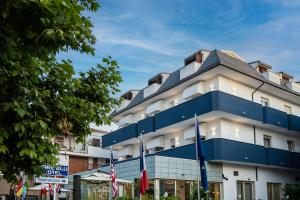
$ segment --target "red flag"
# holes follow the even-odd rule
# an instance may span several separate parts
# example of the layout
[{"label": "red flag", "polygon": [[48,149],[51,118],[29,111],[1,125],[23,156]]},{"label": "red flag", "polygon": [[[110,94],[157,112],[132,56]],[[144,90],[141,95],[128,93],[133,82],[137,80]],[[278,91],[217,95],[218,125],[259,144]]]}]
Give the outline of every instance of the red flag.
[{"label": "red flag", "polygon": [[117,177],[116,171],[115,169],[113,155],[112,150],[111,149],[111,173],[112,189],[112,198],[113,198],[117,197],[118,193]]},{"label": "red flag", "polygon": [[145,156],[144,148],[143,143],[142,134],[140,137],[140,193],[143,194],[145,193],[148,188],[148,179],[146,167]]}]

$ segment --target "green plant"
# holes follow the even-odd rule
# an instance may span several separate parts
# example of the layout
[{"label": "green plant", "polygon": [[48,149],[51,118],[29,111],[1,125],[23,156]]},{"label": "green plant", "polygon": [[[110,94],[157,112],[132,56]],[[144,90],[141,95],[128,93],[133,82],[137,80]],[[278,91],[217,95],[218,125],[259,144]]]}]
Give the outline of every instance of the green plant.
[{"label": "green plant", "polygon": [[89,70],[76,74],[71,60],[56,59],[63,52],[72,51],[91,56],[95,54],[93,45],[97,42],[92,32],[92,24],[88,16],[90,11],[96,12],[100,5],[96,0],[0,0],[0,9],[0,93],[0,171],[4,174],[3,177],[9,182],[17,182],[16,176],[22,172],[30,176],[43,174],[42,165],[56,165],[59,146],[51,142],[56,136],[71,135],[79,142],[83,142],[85,137],[91,133],[90,125],[93,121],[98,125],[110,124],[109,114],[121,101],[114,96],[119,92],[118,85],[121,80],[117,62],[109,57],[105,58]]},{"label": "green plant", "polygon": [[285,185],[284,190],[283,188],[284,196],[284,200],[300,200],[300,184],[289,184]]}]

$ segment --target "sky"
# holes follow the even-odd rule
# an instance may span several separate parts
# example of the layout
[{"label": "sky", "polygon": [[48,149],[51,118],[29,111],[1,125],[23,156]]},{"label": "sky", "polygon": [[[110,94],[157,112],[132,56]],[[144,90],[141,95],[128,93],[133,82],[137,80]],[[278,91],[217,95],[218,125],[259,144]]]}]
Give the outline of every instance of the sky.
[{"label": "sky", "polygon": [[160,72],[171,72],[183,66],[183,59],[196,51],[202,49],[212,50],[217,49],[233,50],[248,62],[256,60],[261,60],[273,66],[274,71],[284,71],[293,75],[296,80],[300,80],[300,0],[253,0],[249,1],[223,0],[213,1],[206,0],[100,0],[101,8],[95,13],[87,13],[94,25],[93,33],[97,38],[95,57],[69,52],[59,56],[73,60],[76,71],[85,71],[97,63],[101,62],[101,58],[109,55],[118,61],[123,80],[119,87],[124,92],[133,89],[141,89],[146,86],[148,79]]},{"label": "sky", "polygon": [[123,80],[120,86],[122,93],[132,89],[141,89],[145,87],[149,78],[160,72],[171,72],[183,66],[183,59],[196,51],[202,49],[212,50],[217,49],[233,50],[247,61],[261,60],[273,66],[273,71],[284,71],[293,75],[296,80],[300,80],[300,0],[253,0],[249,1],[221,0],[215,1],[205,0],[100,0],[101,7],[97,13],[85,13],[90,16],[94,27],[93,33],[97,38],[95,57],[88,56],[72,52],[61,54],[60,57],[72,59],[76,71],[85,71],[97,63],[101,62],[101,58],[109,55],[118,61]]}]

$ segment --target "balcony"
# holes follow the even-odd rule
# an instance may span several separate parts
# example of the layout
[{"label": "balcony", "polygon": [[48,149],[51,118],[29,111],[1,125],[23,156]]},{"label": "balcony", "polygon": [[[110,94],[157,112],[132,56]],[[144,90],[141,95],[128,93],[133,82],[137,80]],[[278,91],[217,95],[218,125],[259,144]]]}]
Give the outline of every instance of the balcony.
[{"label": "balcony", "polygon": [[287,113],[281,111],[268,107],[263,107],[263,123],[269,124],[277,126],[288,129],[289,127],[288,117]]},{"label": "balcony", "polygon": [[151,132],[154,132],[155,130],[155,117],[153,116],[149,116],[151,117],[148,117],[138,122],[138,124],[137,133],[139,134],[143,133],[144,134]]},{"label": "balcony", "polygon": [[198,83],[186,88],[183,92],[182,94],[182,98],[186,100],[191,99],[191,98],[199,96],[204,93],[204,89],[203,82],[199,82],[201,83]]},{"label": "balcony", "polygon": [[126,126],[133,123],[133,114],[129,114],[127,115],[120,120],[119,121],[119,126],[122,127]]},{"label": "balcony", "polygon": [[180,69],[180,80],[181,80],[193,74],[200,68],[201,64],[198,62],[195,61],[185,66]]},{"label": "balcony", "polygon": [[[296,169],[300,169],[300,153],[296,152],[290,152],[285,150],[270,148],[266,148],[263,146],[246,143],[225,139],[219,138],[214,139],[210,139],[202,142],[206,160],[209,161],[225,163],[235,163],[239,164],[243,163],[249,165],[259,165],[277,167],[282,167]],[[170,149],[161,151],[153,154],[148,154],[147,157],[156,156],[162,156],[196,160],[195,147],[195,143]],[[133,158],[126,161],[116,162],[121,163],[131,161],[139,158]]]},{"label": "balcony", "polygon": [[288,115],[289,126],[289,130],[293,130],[299,132],[300,132],[300,117],[292,115]]},{"label": "balcony", "polygon": [[149,115],[154,114],[161,111],[162,109],[163,111],[163,100],[158,100],[160,101],[157,101],[147,106],[146,111],[146,115]]},{"label": "balcony", "polygon": [[286,86],[295,91],[299,93],[300,93],[300,84],[298,83],[292,82],[292,81],[288,83],[287,82]]},{"label": "balcony", "polygon": [[137,137],[137,123],[133,123],[135,124],[131,124],[123,128],[117,130],[111,133],[103,135],[102,140],[102,147],[104,148],[112,145],[115,144]]},{"label": "balcony", "polygon": [[143,90],[144,94],[144,98],[145,98],[155,93],[159,89],[161,85],[157,83],[154,83],[150,85]]},{"label": "balcony", "polygon": [[269,71],[265,72],[264,71],[263,75],[265,78],[271,81],[280,85],[281,83],[280,76],[277,74],[273,72]]},{"label": "balcony", "polygon": [[[250,119],[263,123],[295,131],[300,132],[300,117],[292,115],[288,115],[281,111],[268,107],[263,107],[259,104],[242,98],[218,91],[213,91],[200,96],[158,113],[154,116],[148,117],[140,121],[132,127],[132,126],[121,129],[109,134],[106,134],[103,138],[104,147],[110,146],[110,145],[136,137],[141,133],[146,134],[183,121],[193,118],[196,113],[197,116],[216,111],[222,112]],[[114,139],[117,142],[112,143]]]}]

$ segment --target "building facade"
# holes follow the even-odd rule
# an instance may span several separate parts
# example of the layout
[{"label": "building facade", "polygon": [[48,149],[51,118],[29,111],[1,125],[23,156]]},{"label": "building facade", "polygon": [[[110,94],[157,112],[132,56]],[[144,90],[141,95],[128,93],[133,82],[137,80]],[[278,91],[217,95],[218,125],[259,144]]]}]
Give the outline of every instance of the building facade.
[{"label": "building facade", "polygon": [[71,135],[66,135],[58,136],[54,138],[54,142],[60,146],[61,151],[59,156],[61,160],[65,160],[69,167],[69,174],[72,175],[72,174],[98,168],[105,164],[109,163],[110,155],[110,150],[106,150],[102,148],[102,136],[106,134],[107,132],[100,130],[92,129],[92,134],[86,137],[84,143],[76,143],[75,138]]},{"label": "building facade", "polygon": [[[217,50],[211,51],[200,50],[185,59],[183,67],[171,73],[161,73],[149,79],[148,86],[140,90],[132,90],[122,95],[123,99],[122,105],[111,114],[115,122],[119,124],[119,129],[103,136],[102,144],[105,149],[111,147],[118,152],[118,160],[116,167],[119,178],[126,179],[133,181],[139,178],[139,136],[143,134],[146,151],[146,161],[150,182],[150,187],[156,200],[167,192],[169,196],[177,196],[181,199],[189,199],[195,185],[199,171],[195,156],[195,148],[194,115],[199,121],[207,164],[208,179],[213,198],[217,200],[251,200],[256,199],[267,200],[280,200],[283,194],[282,189],[287,184],[299,184],[300,174],[300,83],[294,82],[293,77],[285,72],[273,72],[271,66],[260,61],[247,63],[234,52]],[[102,170],[109,171],[109,166],[103,166]]]}]

